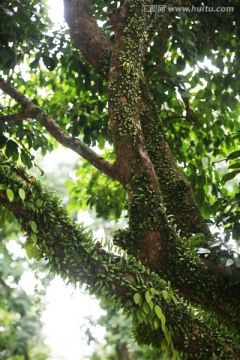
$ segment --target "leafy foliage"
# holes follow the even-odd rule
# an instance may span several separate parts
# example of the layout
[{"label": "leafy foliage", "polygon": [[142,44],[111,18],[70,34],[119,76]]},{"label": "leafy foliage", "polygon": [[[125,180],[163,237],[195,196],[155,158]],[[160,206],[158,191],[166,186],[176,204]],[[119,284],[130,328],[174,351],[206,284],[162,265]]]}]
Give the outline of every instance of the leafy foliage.
[{"label": "leafy foliage", "polygon": [[[95,170],[88,162],[83,162],[76,171],[76,179],[72,180],[68,180],[65,184],[69,187],[70,197],[70,201],[69,210],[85,210],[88,208],[95,211],[97,216],[105,220],[110,219],[119,219],[123,211],[126,207],[126,194],[119,183],[113,181],[104,175]],[[108,152],[108,158],[112,158],[111,153]]]},{"label": "leafy foliage", "polygon": [[[132,327],[130,319],[123,315],[121,311],[120,312],[112,308],[111,304],[107,304],[101,303],[101,307],[107,312],[99,319],[98,324],[106,328],[106,334],[105,339],[106,343],[103,345],[99,344],[95,352],[91,355],[90,360],[99,360],[103,358],[107,360],[116,359],[122,360],[129,359],[133,360],[137,359],[141,360],[145,360],[144,350],[140,348],[137,348],[133,341],[132,331]],[[90,331],[90,336],[93,341],[97,341],[91,333]]]},{"label": "leafy foliage", "polygon": [[[5,226],[6,231],[1,230],[1,239],[0,250],[1,254],[0,277],[0,317],[1,321],[0,344],[0,355],[2,360],[13,360],[22,357],[32,357],[37,360],[41,360],[48,359],[50,351],[47,346],[43,344],[43,337],[41,333],[41,329],[42,325],[39,319],[40,304],[41,298],[36,291],[35,296],[31,296],[22,288],[21,283],[27,265],[29,266],[28,260],[24,257],[18,257],[9,250],[9,242],[7,239],[16,232],[16,224]],[[19,244],[15,244],[15,248],[22,250]]]},{"label": "leafy foliage", "polygon": [[[238,98],[239,92],[239,83],[235,80],[239,71],[238,67],[239,49],[239,30],[236,19],[237,11],[228,15],[221,13],[190,13],[181,12],[171,21],[171,25],[163,18],[163,27],[153,42],[148,57],[148,71],[155,69],[149,77],[152,92],[155,97],[160,114],[170,142],[179,162],[183,165],[183,169],[195,192],[199,205],[206,216],[211,215],[209,206],[219,197],[220,179],[218,168],[214,166],[213,161],[228,154],[230,149],[234,149],[237,144],[225,135],[239,130],[239,102]],[[163,61],[162,46],[166,52],[166,61]],[[201,6],[196,1],[194,6]],[[208,27],[211,22],[211,29]]]},{"label": "leafy foliage", "polygon": [[[1,69],[7,74],[9,70],[14,70],[15,66],[20,65],[26,55],[29,56],[29,52],[35,51],[44,48],[45,42],[42,37],[43,32],[47,38],[47,31],[46,24],[49,23],[49,19],[47,15],[46,3],[33,0],[27,2],[16,0],[10,2],[3,0],[0,5],[0,32],[1,36],[0,41],[0,61]],[[34,25],[35,31],[31,31]]]}]

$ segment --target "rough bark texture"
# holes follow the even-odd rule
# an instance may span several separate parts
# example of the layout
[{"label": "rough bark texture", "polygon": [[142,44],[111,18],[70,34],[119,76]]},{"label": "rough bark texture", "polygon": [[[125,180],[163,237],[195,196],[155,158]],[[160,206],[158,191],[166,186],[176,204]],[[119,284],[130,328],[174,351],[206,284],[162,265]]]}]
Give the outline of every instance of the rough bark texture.
[{"label": "rough bark texture", "polygon": [[86,0],[80,1],[64,0],[65,18],[69,26],[70,32],[73,39],[80,50],[86,59],[96,70],[96,71],[102,75],[105,75],[106,73],[104,69],[109,60],[108,53],[111,49],[111,45],[110,41],[106,38],[101,28],[100,29],[93,17],[91,9],[91,0]]},{"label": "rough bark texture", "polygon": [[163,200],[167,210],[167,214],[173,214],[182,236],[188,236],[193,233],[201,232],[210,238],[211,235],[209,229],[204,223],[191,188],[180,169],[172,152],[169,146],[160,120],[157,114],[154,102],[151,97],[147,84],[146,79],[143,78],[141,85],[141,97],[140,104],[141,124],[148,153],[155,169],[163,196]]}]

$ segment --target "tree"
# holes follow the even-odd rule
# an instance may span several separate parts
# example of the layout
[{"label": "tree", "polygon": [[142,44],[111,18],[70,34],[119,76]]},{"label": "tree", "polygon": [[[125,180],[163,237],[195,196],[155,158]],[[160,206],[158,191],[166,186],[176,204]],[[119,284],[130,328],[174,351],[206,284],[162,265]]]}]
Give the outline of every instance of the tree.
[{"label": "tree", "polygon": [[[218,1],[218,10],[207,12],[201,11],[202,2],[195,0],[184,12],[170,7],[183,4],[165,2],[166,12],[155,11],[151,1],[129,0],[115,2],[80,0],[64,0],[65,16],[70,32],[70,36],[65,28],[52,30],[43,1],[14,1],[1,3],[1,64],[2,74],[0,85],[2,91],[1,138],[1,213],[3,222],[9,211],[15,215],[28,237],[25,246],[30,257],[46,260],[51,271],[74,283],[86,283],[91,292],[122,308],[132,318],[136,340],[152,349],[155,360],[164,350],[174,359],[240,359],[239,332],[239,249],[237,243],[229,243],[230,238],[239,241],[239,192],[236,184],[229,188],[223,184],[239,175],[239,152],[236,148],[239,137],[239,5]],[[96,209],[100,217],[117,218],[123,209],[127,209],[128,226],[116,232],[113,238],[114,247],[108,250],[80,225],[73,222],[57,198],[41,186],[40,182],[26,173],[20,163],[30,168],[33,162],[33,150],[41,149],[44,154],[59,143],[76,152],[92,166],[90,182],[86,184],[82,200],[77,197],[83,193],[80,179],[72,189],[72,200],[78,205],[85,202]],[[222,158],[229,163],[230,172],[221,177],[225,170],[216,162]],[[211,234],[208,221],[223,228],[218,234]],[[93,149],[94,144],[109,150],[101,156]],[[90,165],[82,164],[78,176]]]}]

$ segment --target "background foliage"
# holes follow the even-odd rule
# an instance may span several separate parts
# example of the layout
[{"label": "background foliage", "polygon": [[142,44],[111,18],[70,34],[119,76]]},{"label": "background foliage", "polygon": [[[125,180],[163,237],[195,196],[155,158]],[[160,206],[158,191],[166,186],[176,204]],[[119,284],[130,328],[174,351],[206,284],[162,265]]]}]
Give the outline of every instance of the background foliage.
[{"label": "background foliage", "polygon": [[[33,358],[37,360],[41,360],[48,359],[50,352],[47,346],[43,342],[43,337],[41,333],[42,324],[39,318],[43,304],[41,305],[42,298],[45,286],[41,290],[36,288],[34,296],[27,293],[23,287],[22,280],[27,272],[33,271],[35,266],[29,264],[29,260],[24,256],[17,256],[16,252],[22,252],[20,238],[17,245],[13,245],[14,241],[17,237],[16,231],[18,230],[16,223],[13,223],[0,232],[0,251],[1,255],[0,272],[0,321],[1,325],[0,332],[0,357],[4,360],[16,360]],[[42,278],[41,283],[46,285],[46,281]]]}]

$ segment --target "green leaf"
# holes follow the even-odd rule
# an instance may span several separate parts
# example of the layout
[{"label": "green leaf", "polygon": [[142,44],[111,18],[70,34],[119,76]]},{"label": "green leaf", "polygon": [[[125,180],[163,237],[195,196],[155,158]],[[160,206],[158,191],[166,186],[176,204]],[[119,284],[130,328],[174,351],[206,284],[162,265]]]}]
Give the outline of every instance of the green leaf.
[{"label": "green leaf", "polygon": [[28,243],[27,246],[25,246],[26,251],[27,255],[28,258],[30,259],[35,258],[33,259],[39,260],[41,258],[39,249],[35,245]]},{"label": "green leaf", "polygon": [[27,152],[23,151],[22,151],[20,155],[22,163],[28,167],[29,168],[33,166],[30,155]]},{"label": "green leaf", "polygon": [[39,58],[36,59],[29,64],[31,65],[29,65],[31,69],[34,69],[38,66],[39,62]]},{"label": "green leaf", "polygon": [[141,309],[138,309],[136,314],[137,316],[138,321],[141,323],[143,322],[143,318],[142,314]]},{"label": "green leaf", "polygon": [[17,160],[19,155],[18,152],[18,147],[17,143],[10,139],[10,141],[9,139],[6,145],[6,155],[8,158],[12,157],[15,161]]},{"label": "green leaf", "polygon": [[11,189],[7,189],[6,191],[6,195],[7,195],[9,201],[12,202],[14,199],[14,194],[12,190]]},{"label": "green leaf", "polygon": [[237,162],[228,166],[228,169],[232,169],[239,168],[240,170],[240,162]]},{"label": "green leaf", "polygon": [[150,292],[153,297],[156,293],[156,290],[153,288],[152,289],[151,287]]},{"label": "green leaf", "polygon": [[236,159],[240,157],[240,150],[235,150],[237,151],[234,151],[228,155],[227,159],[229,160]]},{"label": "green leaf", "polygon": [[152,297],[149,291],[146,291],[145,296],[145,300],[146,298],[147,303],[151,303],[150,302],[152,298]]},{"label": "green leaf", "polygon": [[178,304],[178,300],[177,299],[174,295],[170,293],[170,296],[174,304],[177,305]]},{"label": "green leaf", "polygon": [[161,320],[162,316],[163,315],[162,310],[159,305],[156,305],[155,307],[155,311],[158,318]]},{"label": "green leaf", "polygon": [[159,305],[156,305],[155,307],[155,311],[158,318],[160,319],[161,323],[161,327],[164,333],[165,329],[165,325],[166,319]]},{"label": "green leaf", "polygon": [[179,359],[178,354],[176,350],[172,350],[173,354],[172,359],[170,360],[178,360]]},{"label": "green leaf", "polygon": [[231,140],[240,139],[240,131],[238,131],[238,132],[230,134],[229,137]]},{"label": "green leaf", "polygon": [[142,297],[140,293],[135,293],[133,297],[134,303],[137,305],[141,303],[142,299]]},{"label": "green leaf", "polygon": [[160,326],[159,319],[157,318],[155,318],[153,322],[154,328],[157,330]]},{"label": "green leaf", "polygon": [[33,232],[36,233],[37,233],[37,225],[35,221],[31,221],[30,225]]},{"label": "green leaf", "polygon": [[13,222],[15,218],[14,214],[11,212],[7,211],[5,215],[5,217],[6,223],[10,223],[9,224]]},{"label": "green leaf", "polygon": [[31,259],[33,258],[33,254],[32,253],[33,247],[28,244],[29,245],[25,246],[25,248],[27,255],[28,258]]},{"label": "green leaf", "polygon": [[3,148],[5,145],[7,141],[7,138],[5,136],[1,135],[0,136],[0,148]]},{"label": "green leaf", "polygon": [[32,255],[34,259],[39,260],[41,259],[41,254],[37,246],[33,246],[32,249]]},{"label": "green leaf", "polygon": [[166,328],[165,325],[166,319],[163,313],[161,320],[161,327],[163,331],[164,333]]},{"label": "green leaf", "polygon": [[7,189],[7,185],[5,184],[0,184],[0,190],[6,190]]},{"label": "green leaf", "polygon": [[170,332],[166,327],[164,331],[163,331],[168,345],[170,345],[171,341],[171,333]]},{"label": "green leaf", "polygon": [[21,198],[24,202],[26,195],[25,190],[21,188],[20,188],[18,192],[19,192],[20,199]]},{"label": "green leaf", "polygon": [[32,233],[31,236],[32,243],[35,244],[37,243],[37,237],[35,233]]},{"label": "green leaf", "polygon": [[236,257],[238,258],[234,258],[234,262],[236,267],[239,268],[240,268],[240,257]]},{"label": "green leaf", "polygon": [[154,306],[154,305],[153,301],[151,301],[148,303],[151,310],[153,310]]},{"label": "green leaf", "polygon": [[232,172],[225,174],[222,178],[222,182],[225,183],[230,180],[234,178],[235,176],[239,174],[239,171],[232,171]]},{"label": "green leaf", "polygon": [[161,291],[161,292],[164,299],[166,301],[170,299],[170,295],[168,291],[164,290]]},{"label": "green leaf", "polygon": [[145,300],[142,306],[142,308],[146,315],[148,315],[150,311],[150,308],[147,302]]}]

